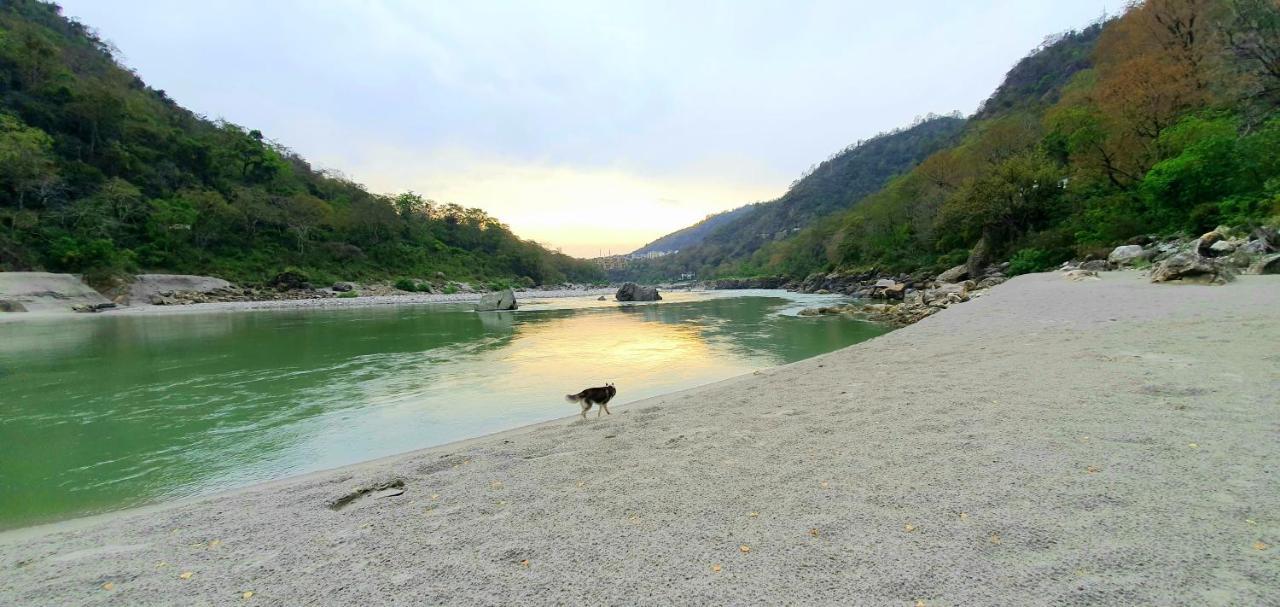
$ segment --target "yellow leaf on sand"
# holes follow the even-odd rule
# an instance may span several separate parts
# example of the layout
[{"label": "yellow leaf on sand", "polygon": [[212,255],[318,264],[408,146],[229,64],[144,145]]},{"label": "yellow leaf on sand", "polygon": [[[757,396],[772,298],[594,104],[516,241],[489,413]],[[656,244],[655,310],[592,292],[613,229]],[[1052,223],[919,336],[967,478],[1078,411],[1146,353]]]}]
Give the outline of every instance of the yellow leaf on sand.
[{"label": "yellow leaf on sand", "polygon": [[193,572],[189,571],[185,571],[187,572],[182,572],[178,577],[181,579],[186,580],[190,579],[193,575]]},{"label": "yellow leaf on sand", "polygon": [[432,494],[430,497],[431,500],[438,500],[439,498],[439,494]]},{"label": "yellow leaf on sand", "polygon": [[830,486],[829,482],[825,480],[821,482],[821,487],[825,489],[830,487],[828,486]]},{"label": "yellow leaf on sand", "polygon": [[751,548],[749,546],[745,545],[741,545],[739,549],[740,549],[740,552],[745,553],[743,554],[751,552]]},{"label": "yellow leaf on sand", "polygon": [[218,548],[221,544],[221,540],[216,539],[209,542],[208,546],[210,549],[214,549]]},{"label": "yellow leaf on sand", "polygon": [[1245,519],[1246,523],[1250,524],[1251,525],[1255,525],[1257,524],[1255,520],[1251,519]]},{"label": "yellow leaf on sand", "polygon": [[993,533],[989,539],[990,543],[1000,545],[1002,541],[998,533]]},{"label": "yellow leaf on sand", "polygon": [[1088,466],[1086,470],[1087,470],[1088,473],[1093,474],[1098,472],[1102,469],[1096,466]]},{"label": "yellow leaf on sand", "polygon": [[578,481],[577,483],[577,487],[581,488],[585,486],[586,483],[583,481]]},{"label": "yellow leaf on sand", "polygon": [[908,533],[914,532],[917,528],[914,525],[910,524],[905,524],[904,527],[904,531]]},{"label": "yellow leaf on sand", "polygon": [[917,600],[915,603],[915,607],[926,607],[926,602],[922,600]]},{"label": "yellow leaf on sand", "polygon": [[242,596],[242,599],[247,600],[252,598],[253,597],[255,593],[252,591],[244,591],[241,596]]},{"label": "yellow leaf on sand", "polygon": [[114,589],[114,583],[112,582],[107,582],[103,584],[102,584],[101,588],[104,590],[110,591]]},{"label": "yellow leaf on sand", "polygon": [[1256,541],[1253,545],[1254,549],[1259,551],[1266,550],[1269,546],[1265,543],[1261,541]]},{"label": "yellow leaf on sand", "polygon": [[817,537],[819,536],[819,532],[817,528],[812,528],[809,530],[809,534],[813,537]]},{"label": "yellow leaf on sand", "polygon": [[1194,449],[1198,449],[1199,447],[1200,446],[1196,443],[1190,443],[1189,442],[1188,447]]},{"label": "yellow leaf on sand", "polygon": [[755,518],[759,516],[759,513],[754,511],[751,511],[748,516],[752,518]]},{"label": "yellow leaf on sand", "polygon": [[967,519],[968,517],[967,513],[963,512],[961,512],[960,514],[959,512],[959,517],[962,521],[963,520]]},{"label": "yellow leaf on sand", "polygon": [[526,568],[530,566],[530,561],[527,559],[520,561],[520,565],[523,567],[527,567]]},{"label": "yellow leaf on sand", "polygon": [[721,565],[719,564],[714,564],[710,567],[714,573],[720,573],[722,569]]}]

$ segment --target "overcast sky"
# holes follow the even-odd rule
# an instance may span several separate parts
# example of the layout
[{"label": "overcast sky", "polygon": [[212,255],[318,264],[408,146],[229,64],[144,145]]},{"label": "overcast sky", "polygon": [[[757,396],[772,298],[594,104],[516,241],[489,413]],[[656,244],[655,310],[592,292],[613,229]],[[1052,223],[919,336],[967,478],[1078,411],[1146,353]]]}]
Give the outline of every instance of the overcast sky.
[{"label": "overcast sky", "polygon": [[1037,0],[776,2],[618,1],[563,2],[236,0],[59,0],[66,14],[87,23],[120,49],[122,61],[150,83],[195,112],[257,129],[323,168],[337,170],[380,193],[415,191],[433,199],[484,208],[524,236],[580,256],[625,252],[713,212],[779,196],[804,169],[853,142],[905,124],[926,113],[972,112],[1014,63],[1050,34],[1084,26],[1121,5],[1115,0]]}]

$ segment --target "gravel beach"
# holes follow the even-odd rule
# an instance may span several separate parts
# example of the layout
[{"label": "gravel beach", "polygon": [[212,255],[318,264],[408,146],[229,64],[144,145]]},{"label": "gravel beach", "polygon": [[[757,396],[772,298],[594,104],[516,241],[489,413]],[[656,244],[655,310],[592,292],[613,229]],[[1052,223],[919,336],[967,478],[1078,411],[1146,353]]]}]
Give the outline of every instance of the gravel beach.
[{"label": "gravel beach", "polygon": [[201,499],[0,534],[0,605],[350,605],[595,604],[1086,605],[1280,605],[1280,276],[1246,276],[1227,286],[1153,285],[1133,271],[1079,283],[1052,273],[1018,277],[978,298],[881,337],[827,355],[662,397],[629,403],[625,384],[611,416],[578,421],[574,405],[565,404],[566,419]]}]

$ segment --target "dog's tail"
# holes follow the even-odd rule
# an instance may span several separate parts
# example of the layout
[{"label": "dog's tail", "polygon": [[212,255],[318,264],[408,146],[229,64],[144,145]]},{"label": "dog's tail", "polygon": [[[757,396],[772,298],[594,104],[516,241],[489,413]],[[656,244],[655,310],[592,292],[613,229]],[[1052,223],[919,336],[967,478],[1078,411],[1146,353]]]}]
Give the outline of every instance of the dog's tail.
[{"label": "dog's tail", "polygon": [[565,396],[566,400],[569,402],[579,402],[582,398],[582,396],[578,394],[570,394]]}]

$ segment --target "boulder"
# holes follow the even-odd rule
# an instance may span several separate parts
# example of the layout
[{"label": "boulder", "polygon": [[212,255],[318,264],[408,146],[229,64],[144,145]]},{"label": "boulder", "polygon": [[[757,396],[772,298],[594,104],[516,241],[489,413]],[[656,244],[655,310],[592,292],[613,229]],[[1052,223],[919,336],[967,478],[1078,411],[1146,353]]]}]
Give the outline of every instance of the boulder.
[{"label": "boulder", "polygon": [[1232,271],[1225,265],[1215,260],[1201,255],[1197,251],[1193,250],[1176,254],[1161,262],[1152,269],[1150,276],[1151,282],[1156,283],[1174,281],[1196,282],[1208,284],[1224,284],[1234,279]]},{"label": "boulder", "polygon": [[1223,255],[1231,253],[1244,244],[1242,241],[1234,240],[1220,240],[1210,245],[1210,250],[1214,252],[1215,255]]},{"label": "boulder", "polygon": [[642,286],[631,282],[627,282],[616,292],[615,299],[618,301],[628,302],[633,301],[656,301],[662,299],[656,288],[651,286]]},{"label": "boulder", "polygon": [[604,296],[602,295],[597,298],[597,301],[605,301],[608,299]]},{"label": "boulder", "polygon": [[1143,258],[1147,254],[1142,245],[1135,244],[1116,247],[1108,256],[1107,261],[1119,266],[1130,265]]},{"label": "boulder", "polygon": [[905,293],[906,285],[902,283],[897,283],[884,288],[882,292],[883,296],[888,299],[892,299],[903,300]]},{"label": "boulder", "polygon": [[1259,260],[1249,267],[1248,273],[1253,274],[1269,274],[1271,275],[1280,274],[1280,254],[1273,254]]},{"label": "boulder", "polygon": [[1110,268],[1110,263],[1105,260],[1091,260],[1085,262],[1079,266],[1079,269],[1087,271],[1097,272],[1108,271]]},{"label": "boulder", "polygon": [[487,311],[510,310],[517,309],[517,304],[513,290],[508,288],[482,295],[479,302],[475,306],[475,311]]},{"label": "boulder", "polygon": [[0,312],[27,312],[27,308],[17,301],[0,299]]},{"label": "boulder", "polygon": [[332,285],[332,290],[336,292],[349,292],[355,290],[356,286],[354,283],[348,282],[337,282]]},{"label": "boulder", "polygon": [[1064,272],[1064,277],[1065,279],[1077,282],[1089,280],[1099,280],[1098,273],[1095,271],[1084,269],[1076,269]]},{"label": "boulder", "polygon": [[1219,253],[1213,249],[1213,246],[1225,237],[1217,231],[1212,231],[1202,235],[1196,242],[1194,247],[1197,253],[1202,257],[1216,257]]},{"label": "boulder", "polygon": [[961,264],[943,272],[937,276],[936,281],[943,283],[953,283],[961,281],[965,279],[969,276],[969,272],[967,264]]}]

